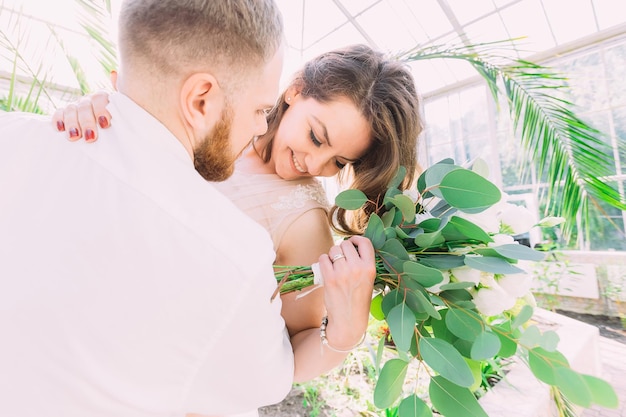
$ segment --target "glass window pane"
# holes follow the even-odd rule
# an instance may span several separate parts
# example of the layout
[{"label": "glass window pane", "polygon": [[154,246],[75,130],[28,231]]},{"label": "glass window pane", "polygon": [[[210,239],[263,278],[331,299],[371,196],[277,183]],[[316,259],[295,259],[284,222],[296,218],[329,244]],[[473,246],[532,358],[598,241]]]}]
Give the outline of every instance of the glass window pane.
[{"label": "glass window pane", "polygon": [[537,52],[552,48],[556,45],[554,38],[550,30],[547,20],[540,3],[539,0],[525,0],[527,1],[517,2],[510,6],[501,10],[500,12],[510,38],[525,38],[518,42],[521,55],[528,56],[524,51]]},{"label": "glass window pane", "polygon": [[624,2],[613,0],[593,0],[593,6],[598,22],[600,30],[624,23]]},{"label": "glass window pane", "polygon": [[448,3],[454,15],[461,25],[463,25],[471,21],[490,13],[494,12],[494,6],[492,0],[474,0],[470,1],[464,0],[449,0]]},{"label": "glass window pane", "polygon": [[569,100],[573,102],[578,108],[584,111],[596,110],[604,108],[608,105],[608,94],[603,62],[602,63],[600,52],[595,52],[577,56],[572,59],[555,62],[553,66],[568,77],[569,91],[570,95]]},{"label": "glass window pane", "polygon": [[626,77],[624,77],[624,68],[626,68],[626,43],[621,43],[607,49],[605,54],[608,89],[609,94],[612,105],[626,104]]},{"label": "glass window pane", "polygon": [[597,31],[592,7],[589,0],[543,0],[542,3],[547,16],[548,20],[558,44],[560,44],[575,40]]}]

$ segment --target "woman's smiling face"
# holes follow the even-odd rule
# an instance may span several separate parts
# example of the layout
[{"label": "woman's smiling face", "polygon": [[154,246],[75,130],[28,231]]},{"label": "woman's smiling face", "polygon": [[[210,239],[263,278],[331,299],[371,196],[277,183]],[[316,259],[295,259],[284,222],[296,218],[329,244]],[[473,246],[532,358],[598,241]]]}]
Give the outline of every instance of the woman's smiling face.
[{"label": "woman's smiling face", "polygon": [[371,145],[371,129],[367,120],[349,99],[340,97],[327,103],[322,103],[312,98],[305,97],[291,89],[285,96],[289,107],[284,114],[273,141],[271,161],[274,165],[276,173],[286,181],[309,176],[332,176],[338,173],[345,165],[357,161]]}]

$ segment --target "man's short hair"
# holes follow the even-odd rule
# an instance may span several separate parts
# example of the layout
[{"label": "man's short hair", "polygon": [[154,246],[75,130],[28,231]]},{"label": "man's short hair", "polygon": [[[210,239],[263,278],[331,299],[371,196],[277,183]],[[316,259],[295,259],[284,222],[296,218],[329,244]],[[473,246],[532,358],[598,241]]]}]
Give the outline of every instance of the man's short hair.
[{"label": "man's short hair", "polygon": [[273,0],[125,0],[120,13],[119,28],[119,45],[122,62],[153,72],[157,75],[185,77],[197,72],[210,72],[219,75],[227,74],[229,79],[219,81],[228,84],[264,64],[274,55],[283,39],[283,27],[281,14]]}]

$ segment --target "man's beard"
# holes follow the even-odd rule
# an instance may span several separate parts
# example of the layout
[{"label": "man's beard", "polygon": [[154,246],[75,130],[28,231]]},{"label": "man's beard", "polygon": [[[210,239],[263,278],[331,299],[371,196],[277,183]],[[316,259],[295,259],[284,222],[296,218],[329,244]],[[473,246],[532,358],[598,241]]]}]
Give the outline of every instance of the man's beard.
[{"label": "man's beard", "polygon": [[234,164],[235,158],[231,150],[230,137],[233,116],[231,110],[228,106],[224,111],[221,119],[214,128],[194,150],[194,165],[196,170],[202,177],[208,181],[223,181],[230,177],[234,170]]}]

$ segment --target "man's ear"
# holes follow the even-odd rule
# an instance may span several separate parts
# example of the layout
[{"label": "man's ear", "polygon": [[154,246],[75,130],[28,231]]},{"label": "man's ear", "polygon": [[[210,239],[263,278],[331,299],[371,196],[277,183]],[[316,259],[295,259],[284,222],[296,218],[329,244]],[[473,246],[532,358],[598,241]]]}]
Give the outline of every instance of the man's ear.
[{"label": "man's ear", "polygon": [[207,131],[211,129],[220,118],[224,106],[225,100],[224,92],[213,75],[208,73],[195,73],[185,80],[180,91],[180,102],[182,114],[186,121],[194,130]]}]

